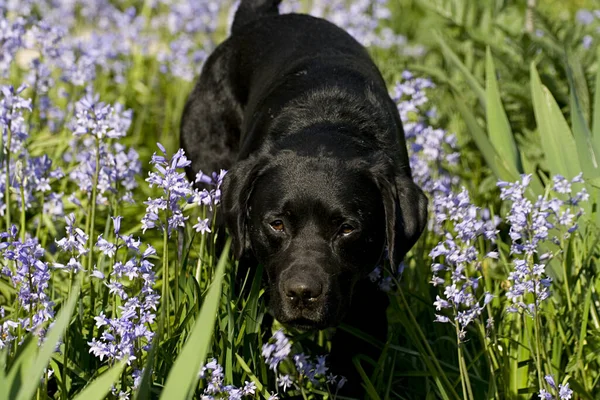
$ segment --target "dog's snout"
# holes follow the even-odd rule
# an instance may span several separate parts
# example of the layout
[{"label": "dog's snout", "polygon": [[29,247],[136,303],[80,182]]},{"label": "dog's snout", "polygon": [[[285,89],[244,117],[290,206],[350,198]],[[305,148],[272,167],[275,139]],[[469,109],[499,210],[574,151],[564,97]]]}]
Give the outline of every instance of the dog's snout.
[{"label": "dog's snout", "polygon": [[295,276],[284,283],[284,292],[287,297],[293,300],[310,301],[318,299],[321,295],[323,291],[323,285],[315,279],[309,276],[307,277]]}]

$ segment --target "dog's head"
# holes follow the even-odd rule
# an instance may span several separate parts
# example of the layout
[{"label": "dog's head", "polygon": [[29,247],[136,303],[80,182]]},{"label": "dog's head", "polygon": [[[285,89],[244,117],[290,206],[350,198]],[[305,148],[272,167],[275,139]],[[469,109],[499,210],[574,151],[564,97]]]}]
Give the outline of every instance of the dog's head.
[{"label": "dog's head", "polygon": [[239,162],[226,176],[223,189],[223,210],[227,225],[234,239],[234,248],[238,257],[249,251],[264,265],[268,275],[270,295],[269,309],[280,322],[300,329],[321,328],[338,325],[348,309],[356,282],[365,277],[380,261],[387,245],[389,258],[396,266],[419,237],[426,222],[427,199],[410,177],[399,173],[392,163],[381,157],[367,159],[304,155],[291,151],[282,151],[272,155],[258,155]]}]

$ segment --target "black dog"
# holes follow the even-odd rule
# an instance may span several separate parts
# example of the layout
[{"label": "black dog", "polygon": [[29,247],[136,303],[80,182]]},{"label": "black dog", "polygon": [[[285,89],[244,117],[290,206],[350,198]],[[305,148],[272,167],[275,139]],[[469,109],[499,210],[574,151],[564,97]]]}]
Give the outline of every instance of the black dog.
[{"label": "black dog", "polygon": [[[387,334],[386,311],[387,297],[368,281],[367,275],[382,260],[386,246],[392,265],[397,265],[419,237],[426,222],[427,199],[412,181],[402,127],[396,106],[389,96],[382,76],[364,48],[347,33],[325,20],[297,14],[279,15],[277,7],[281,0],[243,0],[234,18],[231,36],[217,48],[209,58],[185,108],[181,130],[181,143],[192,163],[187,175],[193,180],[198,171],[229,170],[223,185],[222,212],[233,239],[236,256],[251,258],[263,264],[268,276],[270,312],[283,324],[302,329],[321,329],[345,322],[384,342]],[[334,339],[331,357],[332,373],[356,376],[351,357],[370,348],[350,334],[339,332]],[[349,381],[346,393],[353,394],[359,379]]]}]

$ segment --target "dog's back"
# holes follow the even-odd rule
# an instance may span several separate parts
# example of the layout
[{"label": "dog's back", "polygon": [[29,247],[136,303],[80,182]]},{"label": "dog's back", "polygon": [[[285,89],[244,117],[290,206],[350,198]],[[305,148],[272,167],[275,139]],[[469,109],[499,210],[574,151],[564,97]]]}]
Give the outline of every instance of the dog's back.
[{"label": "dog's back", "polygon": [[[233,22],[231,36],[218,47],[208,59],[198,83],[187,104],[182,123],[182,144],[193,163],[187,174],[191,179],[199,169],[207,171],[220,168],[228,168],[237,160],[246,158],[264,140],[264,135],[273,134],[273,125],[277,124],[280,131],[295,127],[285,127],[286,119],[281,110],[295,103],[294,110],[310,107],[318,112],[319,118],[341,113],[337,105],[344,104],[344,109],[356,118],[379,122],[384,129],[371,129],[370,132],[381,132],[395,126],[386,136],[377,138],[377,142],[386,142],[392,153],[404,156],[406,149],[403,145],[401,125],[395,105],[389,98],[384,80],[365,48],[346,32],[328,21],[303,14],[278,15],[277,7],[281,0],[242,0]],[[293,120],[307,120],[307,114]]]}]

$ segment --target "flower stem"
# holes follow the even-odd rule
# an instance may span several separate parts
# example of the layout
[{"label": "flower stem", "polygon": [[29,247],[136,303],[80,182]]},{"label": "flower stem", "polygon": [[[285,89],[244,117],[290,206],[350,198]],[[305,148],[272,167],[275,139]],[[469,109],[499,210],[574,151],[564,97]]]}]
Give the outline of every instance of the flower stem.
[{"label": "flower stem", "polygon": [[[540,331],[539,311],[538,302],[538,282],[534,281],[533,285],[534,289],[534,297],[533,301],[534,307],[534,324],[535,322],[534,328],[536,360],[536,367],[538,378],[538,384],[539,389],[543,389],[543,379],[541,354]],[[530,273],[533,277],[533,269],[532,265],[533,261],[529,256],[528,262],[530,269]]]},{"label": "flower stem", "polygon": [[456,332],[457,338],[457,344],[459,364],[459,369],[461,377],[461,382],[463,394],[463,399],[468,400],[466,399],[474,400],[469,376],[468,371],[464,357],[462,344],[460,338],[460,331],[457,323],[455,323]]},{"label": "flower stem", "polygon": [[[168,256],[168,245],[169,221],[168,208],[167,206],[166,215],[166,220],[163,229],[163,270],[162,293],[161,320],[162,334],[166,333],[169,338],[171,331],[168,318],[169,306],[169,279]],[[170,198],[170,191],[168,191],[166,197],[168,203]]]},{"label": "flower stem", "polygon": [[398,290],[399,296],[416,332],[417,332],[425,349],[430,359],[437,371],[440,375],[441,380],[445,383],[446,387],[445,388],[453,394],[454,398],[458,398],[458,395],[454,389],[454,386],[451,384],[438,361],[434,352],[431,348],[427,339],[413,313],[404,295],[403,290]]},{"label": "flower stem", "polygon": [[20,232],[21,240],[24,244],[25,241],[26,231],[26,224],[25,201],[25,192],[24,188],[25,182],[25,178],[23,178],[20,185],[21,208],[20,223]]},{"label": "flower stem", "polygon": [[10,230],[11,224],[11,216],[10,212],[11,208],[10,199],[10,159],[11,151],[10,153],[11,143],[11,135],[12,137],[10,126],[7,129],[7,138],[5,163],[6,167],[5,192],[5,211],[6,231]]},{"label": "flower stem", "polygon": [[[569,314],[572,315],[572,308],[571,293],[569,285],[569,281],[567,271],[567,257],[564,257],[562,262],[563,272],[564,277],[563,282],[565,289]],[[561,248],[565,249],[565,245],[563,241],[561,241]]]},{"label": "flower stem", "polygon": [[[88,262],[87,269],[88,275],[91,275],[93,267],[93,253],[94,241],[96,204],[100,165],[100,140],[97,136],[95,139],[96,148],[95,169],[92,187],[92,196],[90,206],[90,220],[88,236]],[[95,311],[95,293],[93,281],[90,279],[90,304],[93,314]]]},{"label": "flower stem", "polygon": [[[69,345],[70,341],[69,340],[68,327],[64,334],[64,339],[63,366],[62,377],[63,385],[63,389],[66,389],[66,382],[68,374],[68,359]],[[73,285],[74,277],[73,268],[69,272],[69,279],[68,294],[67,299],[71,298],[72,287]],[[68,399],[68,394],[66,390],[62,390],[61,393],[64,400]]]},{"label": "flower stem", "polygon": [[[201,249],[201,253],[202,254],[199,254],[196,268],[195,277],[198,284],[200,285],[201,279],[201,271],[203,263],[202,260],[204,256],[202,253],[206,248],[206,234],[202,234],[201,237],[201,241],[199,249]],[[200,219],[205,217],[205,209],[202,209],[201,215]]]},{"label": "flower stem", "polygon": [[177,231],[177,256],[175,260],[175,264],[174,271],[175,274],[174,279],[175,286],[174,299],[174,315],[178,315],[177,314],[179,307],[179,276],[180,278],[179,264],[180,256],[181,254],[179,250],[179,244],[180,244],[179,240],[183,240],[183,230],[178,228]]}]

